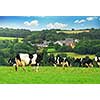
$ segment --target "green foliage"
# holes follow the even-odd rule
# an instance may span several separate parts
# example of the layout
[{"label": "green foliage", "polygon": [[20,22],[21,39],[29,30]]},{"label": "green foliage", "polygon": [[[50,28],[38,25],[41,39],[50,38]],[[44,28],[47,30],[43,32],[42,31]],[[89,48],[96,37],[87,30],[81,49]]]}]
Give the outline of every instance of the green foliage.
[{"label": "green foliage", "polygon": [[95,53],[100,52],[100,40],[83,40],[85,41],[80,41],[76,46],[74,49],[75,52],[81,54],[97,54]]},{"label": "green foliage", "polygon": [[71,47],[67,46],[62,46],[56,51],[61,52],[72,52],[73,51]]},{"label": "green foliage", "polygon": [[54,46],[55,50],[58,50],[61,46],[59,44],[55,44]]},{"label": "green foliage", "polygon": [[14,29],[4,28],[0,28],[0,36],[5,37],[22,37],[23,38],[29,36],[27,35],[31,35],[31,31],[23,29]]},{"label": "green foliage", "polygon": [[44,49],[43,52],[43,56],[42,65],[44,66],[48,65],[48,56],[47,49]]},{"label": "green foliage", "polygon": [[96,55],[98,57],[100,57],[100,52],[97,52]]}]

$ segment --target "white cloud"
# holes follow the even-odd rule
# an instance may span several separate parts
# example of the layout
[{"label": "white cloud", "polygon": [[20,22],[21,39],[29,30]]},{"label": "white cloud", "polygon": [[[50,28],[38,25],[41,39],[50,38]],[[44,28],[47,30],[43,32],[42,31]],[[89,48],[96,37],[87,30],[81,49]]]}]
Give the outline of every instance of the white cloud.
[{"label": "white cloud", "polygon": [[82,19],[80,20],[75,20],[74,23],[79,23],[77,24],[83,23],[87,20]]},{"label": "white cloud", "polygon": [[84,23],[86,21],[83,19],[78,22],[79,23]]},{"label": "white cloud", "polygon": [[80,20],[75,20],[74,23],[78,23],[79,21]]},{"label": "white cloud", "polygon": [[87,21],[91,21],[95,19],[94,17],[87,17],[86,19]]},{"label": "white cloud", "polygon": [[43,18],[47,16],[37,16]]},{"label": "white cloud", "polygon": [[39,24],[38,20],[32,20],[31,22],[27,21],[24,22],[24,25],[29,26],[33,26],[34,27],[39,25]]},{"label": "white cloud", "polygon": [[54,23],[50,23],[45,26],[49,29],[63,29],[67,28],[68,24],[65,24],[56,22]]}]

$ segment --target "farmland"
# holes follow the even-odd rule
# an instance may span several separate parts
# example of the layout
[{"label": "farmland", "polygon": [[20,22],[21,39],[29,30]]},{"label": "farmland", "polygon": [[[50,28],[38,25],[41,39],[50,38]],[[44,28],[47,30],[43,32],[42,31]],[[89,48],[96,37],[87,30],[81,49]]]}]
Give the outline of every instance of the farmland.
[{"label": "farmland", "polygon": [[26,67],[26,72],[23,71],[22,68],[19,68],[18,72],[15,72],[14,68],[12,67],[1,66],[0,69],[0,83],[3,84],[100,84],[100,69],[98,68],[86,68],[72,67],[66,68],[64,69],[60,67],[52,67],[48,66],[44,67],[40,67],[39,72],[31,71],[33,70],[29,67]]},{"label": "farmland", "polygon": [[[0,40],[14,40],[18,38],[13,37],[0,37]],[[24,38],[19,38],[18,39],[20,43],[23,39]]]},{"label": "farmland", "polygon": [[[79,58],[83,58],[87,56],[89,56],[92,60],[95,56],[96,55],[84,54],[86,55],[79,54],[72,52],[54,52],[56,53],[51,53],[55,55],[60,54],[65,54],[70,57]],[[52,50],[53,52],[53,49]],[[50,53],[49,52],[49,54],[50,54]]]},{"label": "farmland", "polygon": [[67,30],[63,31],[64,30],[60,31],[57,31],[57,33],[61,33],[62,32],[68,34],[76,34],[85,32],[89,32],[89,30]]}]

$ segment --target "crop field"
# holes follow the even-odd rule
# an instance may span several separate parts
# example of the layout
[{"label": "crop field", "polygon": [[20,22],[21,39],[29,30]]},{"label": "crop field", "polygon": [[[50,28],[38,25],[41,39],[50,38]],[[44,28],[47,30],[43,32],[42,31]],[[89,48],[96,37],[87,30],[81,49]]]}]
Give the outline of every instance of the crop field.
[{"label": "crop field", "polygon": [[61,67],[52,67],[48,66],[44,67],[40,67],[39,72],[37,72],[33,71],[31,67],[26,67],[26,72],[23,71],[21,67],[19,67],[18,72],[15,71],[13,67],[1,66],[0,69],[0,84],[100,84],[100,68],[85,68],[73,67],[69,67],[64,69]]},{"label": "crop field", "polygon": [[67,30],[69,31],[65,30],[67,31],[57,31],[57,33],[64,32],[62,33],[71,34],[76,34],[85,32],[89,32],[89,30]]},{"label": "crop field", "polygon": [[[0,37],[0,40],[13,40],[17,38],[14,37]],[[23,38],[18,38],[19,42],[22,42]]]}]

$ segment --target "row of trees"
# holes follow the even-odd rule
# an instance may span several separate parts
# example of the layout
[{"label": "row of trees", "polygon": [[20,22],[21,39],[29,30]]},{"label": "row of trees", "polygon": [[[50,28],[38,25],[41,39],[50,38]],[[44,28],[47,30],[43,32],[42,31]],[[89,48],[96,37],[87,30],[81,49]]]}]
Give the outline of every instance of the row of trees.
[{"label": "row of trees", "polygon": [[80,41],[76,46],[74,49],[74,52],[81,54],[97,54],[95,53],[100,52],[100,40],[87,40],[83,41]]},{"label": "row of trees", "polygon": [[4,28],[0,28],[0,36],[5,37],[23,37],[21,38],[27,37],[27,36],[32,34],[33,33],[29,30],[23,29],[14,29]]},{"label": "row of trees", "polygon": [[23,37],[25,41],[31,41],[33,43],[40,43],[44,41],[44,40],[51,41],[63,40],[67,38],[75,38],[73,39],[87,40],[85,39],[91,40],[100,39],[100,29],[87,29],[91,32],[85,32],[77,34],[68,34],[70,33],[66,34],[62,32],[64,31],[62,31],[59,33],[56,32],[60,29],[43,30],[41,31],[32,31],[24,29],[14,29],[4,28],[0,28],[0,36],[9,37]]}]

